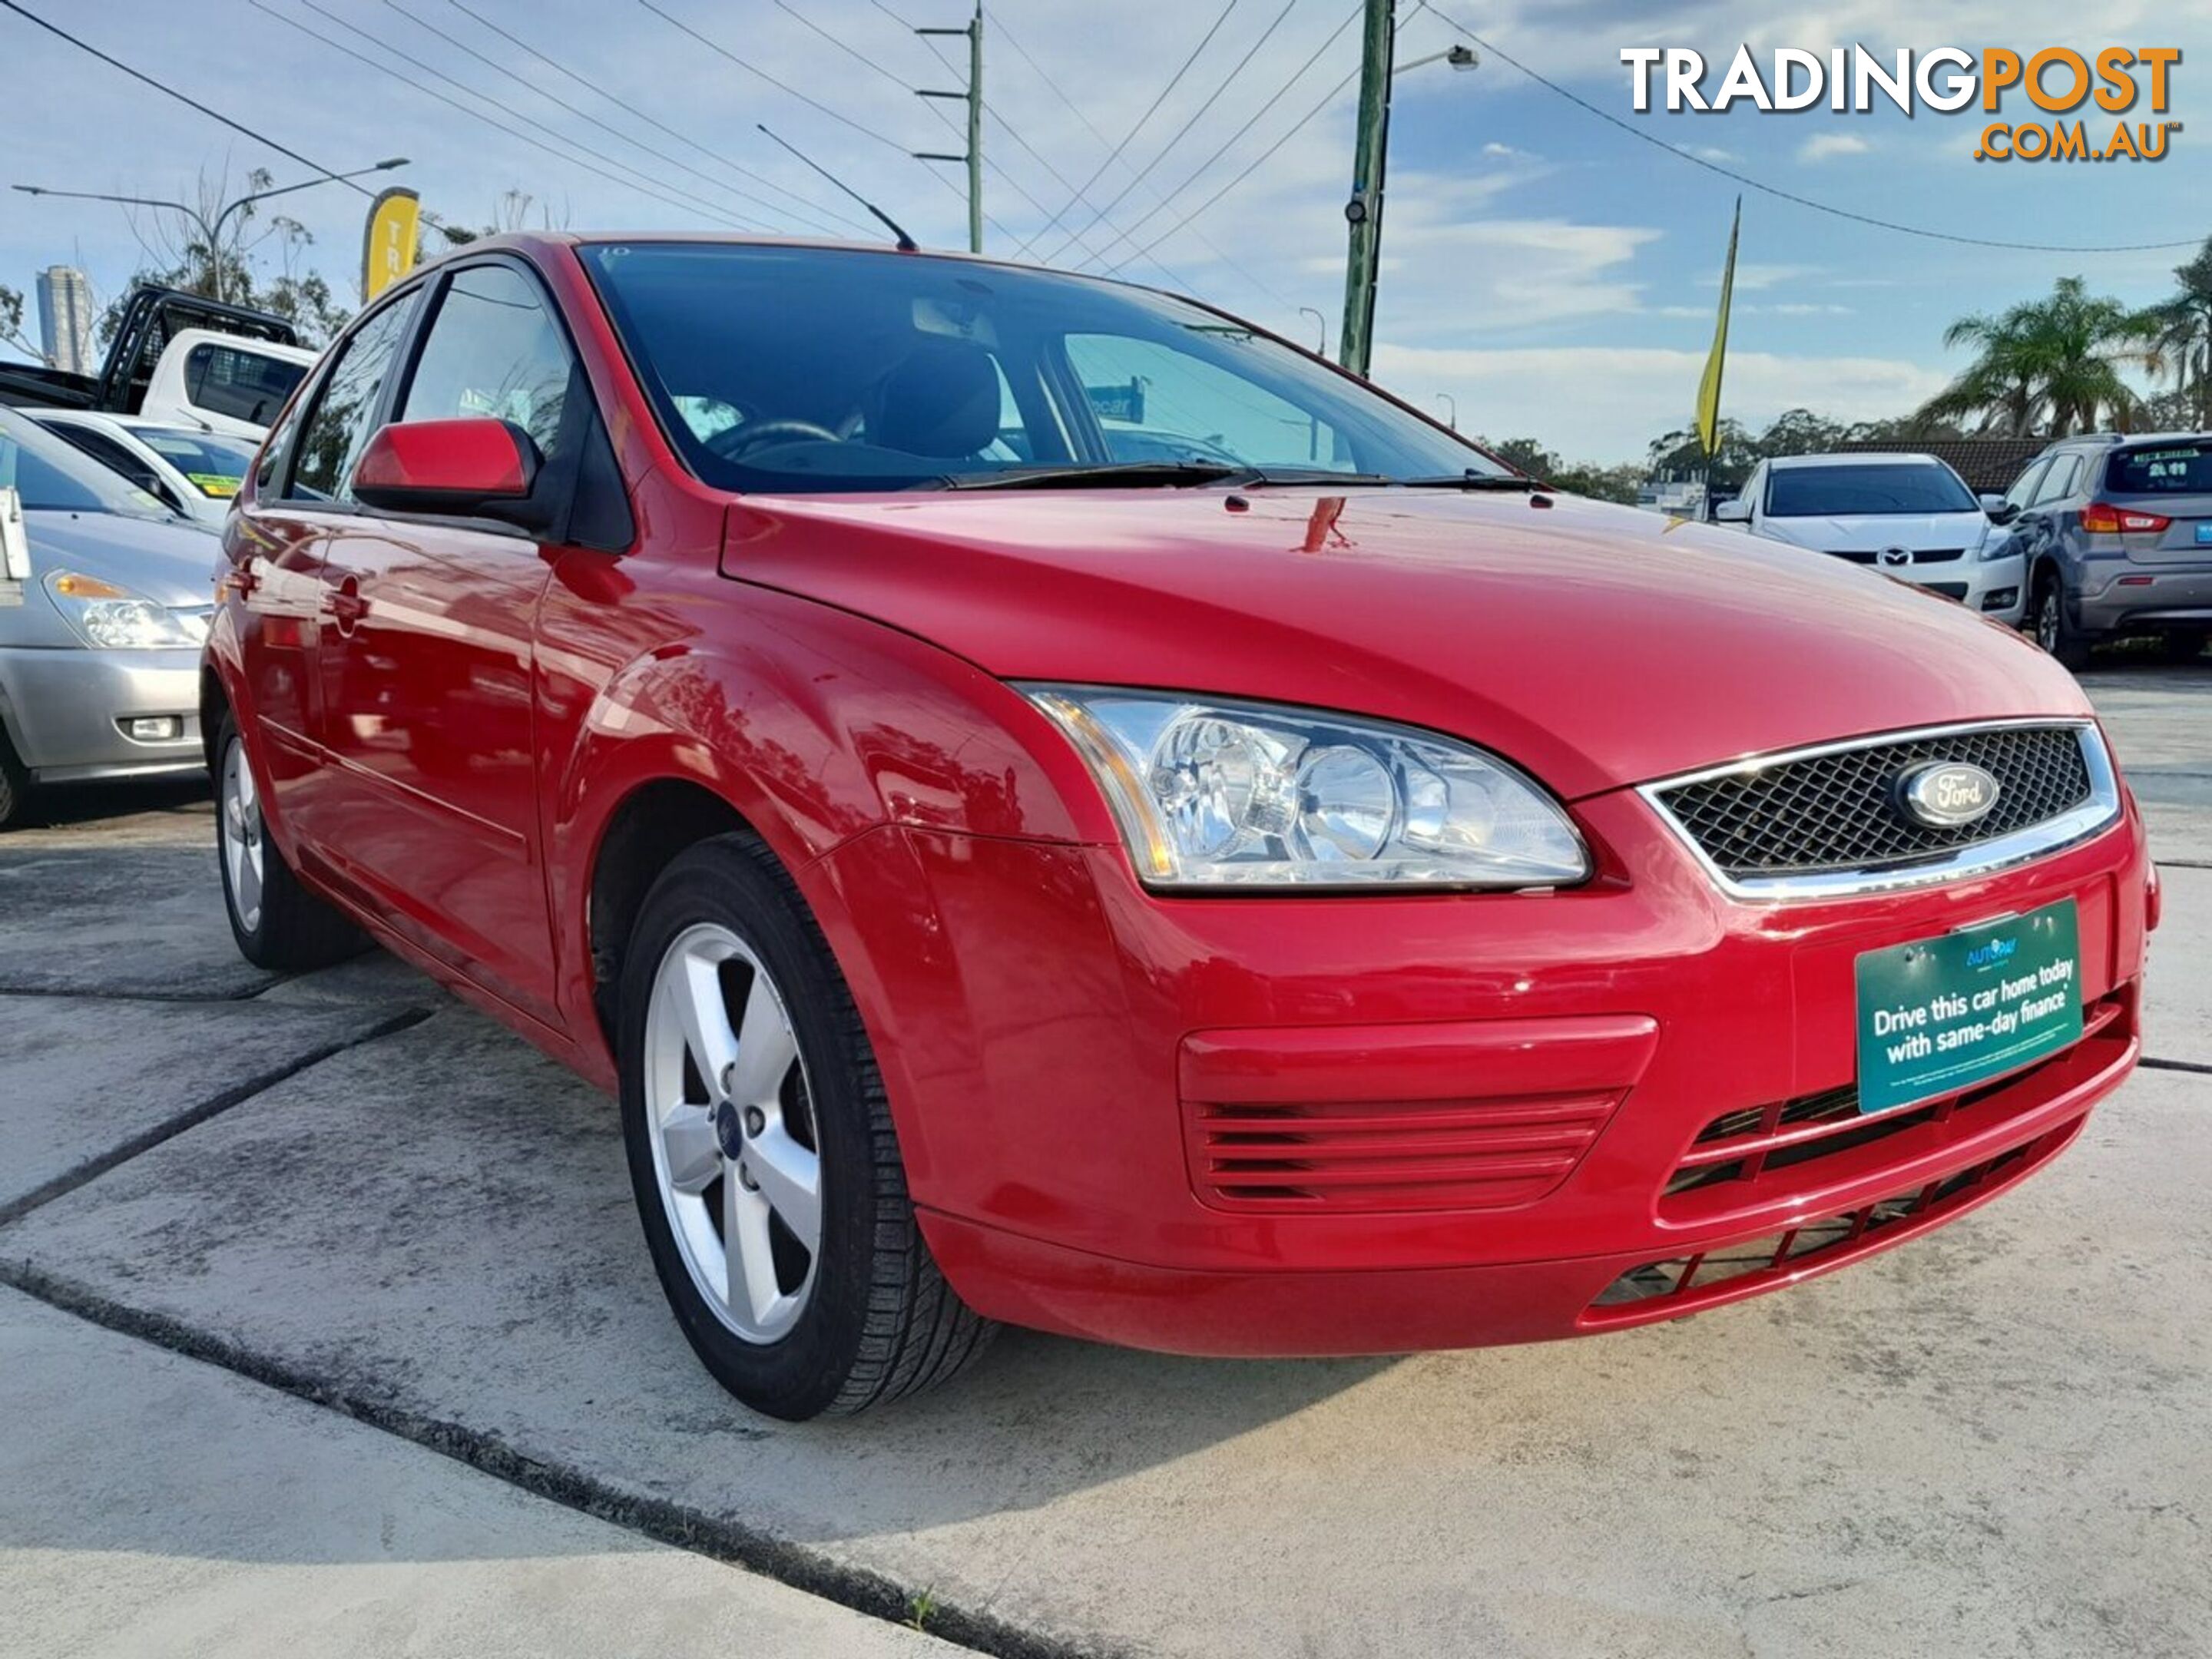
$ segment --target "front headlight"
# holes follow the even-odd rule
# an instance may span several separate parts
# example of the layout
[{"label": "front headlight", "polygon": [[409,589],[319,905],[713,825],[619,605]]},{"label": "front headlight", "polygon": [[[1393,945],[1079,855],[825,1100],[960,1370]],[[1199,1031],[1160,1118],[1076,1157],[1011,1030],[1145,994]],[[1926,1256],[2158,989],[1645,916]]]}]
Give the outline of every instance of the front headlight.
[{"label": "front headlight", "polygon": [[102,579],[70,571],[57,571],[46,577],[46,587],[59,611],[87,643],[97,648],[143,649],[199,646],[204,640],[204,629],[195,629],[192,618],[174,614],[152,599]]},{"label": "front headlight", "polygon": [[2014,532],[2010,527],[1990,523],[1985,531],[1978,555],[1979,562],[1993,562],[2018,551]]},{"label": "front headlight", "polygon": [[1431,885],[1522,889],[1578,882],[1591,874],[1587,852],[1565,811],[1530,780],[1495,756],[1426,732],[1332,713],[1107,688],[1032,684],[1018,688],[1067,733],[1102,786],[1141,878],[1152,887]]}]

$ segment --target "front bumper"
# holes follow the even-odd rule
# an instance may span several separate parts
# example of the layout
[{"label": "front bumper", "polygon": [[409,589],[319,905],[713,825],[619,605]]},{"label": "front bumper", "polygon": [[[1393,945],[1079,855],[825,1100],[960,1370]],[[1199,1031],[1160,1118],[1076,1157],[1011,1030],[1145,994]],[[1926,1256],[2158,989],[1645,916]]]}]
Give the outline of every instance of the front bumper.
[{"label": "front bumper", "polygon": [[[1121,851],[886,829],[846,845],[821,866],[843,894],[915,892],[915,905],[847,904],[840,948],[877,1041],[927,1238],[957,1290],[981,1312],[1016,1322],[1138,1346],[1218,1355],[1382,1352],[1564,1336],[1683,1313],[1822,1272],[1964,1212],[2054,1155],[2133,1066],[2148,864],[2134,812],[2092,840],[2014,870],[1928,890],[1782,905],[1729,902],[1631,791],[1576,805],[1604,866],[1588,887],[1559,894],[1159,899],[1139,888]],[[1893,1133],[1726,1182],[1669,1192],[1699,1135],[1721,1115],[1799,1100],[1852,1082],[1856,957],[2067,896],[2079,906],[2085,999],[2100,1006],[2095,1036],[1936,1122],[1907,1112]],[[1360,1133],[1335,1109],[1431,1110],[1422,1170],[1396,1185],[1368,1178],[1313,1196],[1314,1140],[1272,1182],[1265,1153],[1288,1120],[1319,1136]],[[1754,1272],[1729,1259],[1740,1245],[1796,1235]],[[1679,1285],[1666,1264],[1702,1261]]]},{"label": "front bumper", "polygon": [[2026,562],[2023,555],[2016,553],[1984,562],[1969,554],[1959,560],[1925,565],[1917,564],[1903,570],[1887,572],[1954,599],[1976,613],[2017,627],[2026,615]]},{"label": "front bumper", "polygon": [[[199,653],[192,648],[140,651],[0,647],[0,711],[21,759],[41,782],[76,781],[185,773],[204,768],[198,717]],[[136,717],[174,719],[175,737],[143,741],[127,735],[122,722]]]}]

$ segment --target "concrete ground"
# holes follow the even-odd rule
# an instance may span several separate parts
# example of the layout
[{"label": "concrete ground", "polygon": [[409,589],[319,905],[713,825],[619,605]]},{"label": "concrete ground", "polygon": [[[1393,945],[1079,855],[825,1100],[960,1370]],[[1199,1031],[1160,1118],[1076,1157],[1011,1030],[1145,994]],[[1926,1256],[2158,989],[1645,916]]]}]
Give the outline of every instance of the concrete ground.
[{"label": "concrete ground", "polygon": [[[701,1372],[665,1315],[640,1243],[609,1103],[384,958],[276,983],[229,956],[203,809],[186,802],[52,826],[0,846],[0,1277],[27,1293],[0,1301],[0,1651],[287,1650],[708,1651],[870,1653],[921,1594],[939,1635],[993,1652],[1188,1655],[2203,1655],[2211,1626],[2212,1210],[2212,661],[2187,668],[2120,665],[2087,675],[2152,823],[2168,906],[2154,948],[2149,1065],[2053,1168],[1984,1211],[1845,1273],[1680,1324],[1571,1344],[1389,1360],[1267,1364],[1179,1361],[1012,1332],[961,1384],[858,1421],[789,1426],[745,1413]],[[278,1641],[264,1620],[313,1618]]]}]

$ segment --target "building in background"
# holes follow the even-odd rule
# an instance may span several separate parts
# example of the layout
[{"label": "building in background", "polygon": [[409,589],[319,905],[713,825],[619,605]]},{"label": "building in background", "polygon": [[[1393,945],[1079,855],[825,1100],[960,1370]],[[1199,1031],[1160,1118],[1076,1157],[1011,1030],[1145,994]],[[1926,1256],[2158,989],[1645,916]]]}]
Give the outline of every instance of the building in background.
[{"label": "building in background", "polygon": [[94,319],[90,283],[82,270],[58,264],[40,272],[38,287],[42,351],[50,367],[73,373],[89,373],[92,368]]}]

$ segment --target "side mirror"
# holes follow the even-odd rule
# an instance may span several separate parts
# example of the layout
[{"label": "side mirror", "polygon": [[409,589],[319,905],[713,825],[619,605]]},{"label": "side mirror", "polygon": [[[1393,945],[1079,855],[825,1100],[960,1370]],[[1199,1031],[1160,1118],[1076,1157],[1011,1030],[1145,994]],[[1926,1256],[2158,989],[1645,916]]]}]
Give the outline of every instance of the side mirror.
[{"label": "side mirror", "polygon": [[26,583],[31,580],[33,572],[19,490],[11,486],[0,489],[0,582]]},{"label": "side mirror", "polygon": [[1736,497],[1718,502],[1713,509],[1714,522],[1720,523],[1748,525],[1752,517],[1751,505],[1745,498]]},{"label": "side mirror", "polygon": [[488,417],[463,417],[386,425],[373,435],[355,470],[351,489],[356,500],[377,510],[461,517],[481,516],[513,519],[513,509],[529,500],[543,459],[530,435],[511,422]]},{"label": "side mirror", "polygon": [[2019,516],[2020,507],[2002,495],[1984,494],[1978,497],[1979,504],[1994,523],[2000,525],[2008,524]]}]

